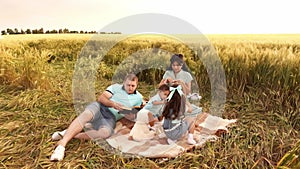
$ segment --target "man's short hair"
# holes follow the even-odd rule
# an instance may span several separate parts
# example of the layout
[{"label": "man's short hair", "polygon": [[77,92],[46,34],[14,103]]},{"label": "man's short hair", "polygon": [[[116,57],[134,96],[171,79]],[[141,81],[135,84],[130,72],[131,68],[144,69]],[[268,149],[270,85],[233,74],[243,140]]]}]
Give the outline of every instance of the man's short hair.
[{"label": "man's short hair", "polygon": [[138,78],[135,74],[131,73],[129,74],[125,77],[124,81],[128,80],[133,81],[138,81]]}]

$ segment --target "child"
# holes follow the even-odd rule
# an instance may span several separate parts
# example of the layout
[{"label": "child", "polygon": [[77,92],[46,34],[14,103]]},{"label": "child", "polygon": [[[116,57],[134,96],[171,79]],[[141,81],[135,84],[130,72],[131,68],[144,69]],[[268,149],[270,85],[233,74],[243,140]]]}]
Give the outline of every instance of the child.
[{"label": "child", "polygon": [[[172,85],[178,86],[178,85],[182,86],[182,91],[183,91],[184,95],[191,95],[187,93],[187,91],[186,87],[184,87],[183,86],[185,86],[185,84],[182,80],[174,80],[170,77],[166,79],[166,84],[170,85],[168,86],[174,86]],[[186,101],[186,112],[191,113],[193,109],[192,110],[192,106],[191,104],[187,99]]]},{"label": "child", "polygon": [[168,96],[170,92],[169,90],[169,86],[166,84],[162,84],[164,85],[159,86],[158,91],[158,93],[152,97],[150,99],[146,105],[143,107],[148,110],[156,117],[158,117],[162,110],[165,103],[166,103],[166,99]]},{"label": "child", "polygon": [[175,142],[179,139],[188,131],[188,138],[187,143],[192,145],[196,144],[196,142],[193,137],[193,135],[195,127],[195,122],[193,119],[184,117],[184,113],[186,108],[186,99],[181,87],[181,85],[173,85],[173,87],[170,87],[170,93],[167,99],[164,109],[162,113],[162,117],[164,118],[163,125],[164,130],[167,137],[167,141],[169,144],[173,144]]},{"label": "child", "polygon": [[169,86],[165,84],[160,86],[158,89],[159,90],[157,94],[151,98],[147,104],[137,113],[137,118],[135,123],[129,134],[129,140],[141,141],[151,139],[154,137],[155,133],[154,131],[150,131],[148,125],[153,126],[156,121],[157,123],[158,119],[157,118],[160,110],[161,110],[164,105],[166,101],[166,99],[170,92],[169,90]]}]

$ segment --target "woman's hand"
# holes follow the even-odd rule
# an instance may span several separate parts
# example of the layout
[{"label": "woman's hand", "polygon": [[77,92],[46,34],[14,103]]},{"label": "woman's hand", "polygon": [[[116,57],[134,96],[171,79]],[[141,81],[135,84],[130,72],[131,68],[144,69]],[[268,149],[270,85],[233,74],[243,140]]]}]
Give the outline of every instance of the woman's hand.
[{"label": "woman's hand", "polygon": [[179,79],[177,80],[173,80],[172,83],[178,85],[182,85],[183,83],[183,81]]},{"label": "woman's hand", "polygon": [[169,77],[169,79],[168,77],[165,81],[165,84],[173,83],[174,80],[173,79]]},{"label": "woman's hand", "polygon": [[189,93],[189,89],[186,83],[183,81],[179,79],[177,80],[173,80],[172,84],[179,85],[183,86],[182,87],[182,89],[185,95],[187,95]]}]

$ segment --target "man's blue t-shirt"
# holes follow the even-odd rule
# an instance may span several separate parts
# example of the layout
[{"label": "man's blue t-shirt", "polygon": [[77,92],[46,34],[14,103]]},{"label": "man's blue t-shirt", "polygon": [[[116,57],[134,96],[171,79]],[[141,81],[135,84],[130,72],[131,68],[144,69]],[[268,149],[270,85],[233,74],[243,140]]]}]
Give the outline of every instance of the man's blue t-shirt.
[{"label": "man's blue t-shirt", "polygon": [[[118,103],[122,104],[123,106],[131,108],[135,106],[140,106],[142,103],[142,96],[137,90],[132,94],[128,94],[124,88],[123,85],[119,84],[114,84],[110,86],[105,90],[112,94],[112,97],[109,99],[111,100]],[[111,107],[109,109],[116,118],[116,120],[118,120],[125,116],[123,115],[118,113],[119,111]]]}]

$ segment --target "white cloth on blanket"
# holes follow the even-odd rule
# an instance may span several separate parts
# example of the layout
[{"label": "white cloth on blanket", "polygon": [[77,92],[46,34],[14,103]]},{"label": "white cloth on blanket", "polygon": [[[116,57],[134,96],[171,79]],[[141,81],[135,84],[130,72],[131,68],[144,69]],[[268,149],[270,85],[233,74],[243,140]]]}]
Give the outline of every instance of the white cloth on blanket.
[{"label": "white cloth on blanket", "polygon": [[223,118],[211,115],[207,115],[209,116],[205,119],[205,121],[198,125],[200,126],[207,129],[215,131],[219,129],[222,129],[227,131],[227,130],[226,126],[232,123],[235,123],[236,121],[236,119],[229,120],[227,119],[223,119]]}]

